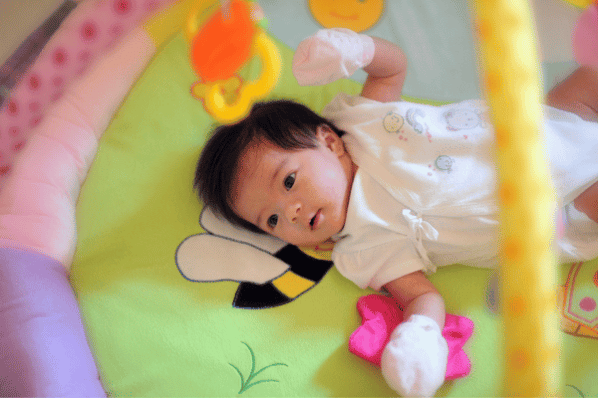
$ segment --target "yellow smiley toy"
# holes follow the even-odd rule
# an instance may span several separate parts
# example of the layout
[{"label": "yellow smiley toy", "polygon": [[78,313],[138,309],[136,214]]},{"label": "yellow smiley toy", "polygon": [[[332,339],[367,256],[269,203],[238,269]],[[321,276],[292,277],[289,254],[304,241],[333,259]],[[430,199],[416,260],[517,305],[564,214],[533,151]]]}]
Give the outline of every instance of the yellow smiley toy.
[{"label": "yellow smiley toy", "polygon": [[313,16],[319,24],[326,28],[347,28],[357,32],[361,32],[369,29],[377,23],[383,12],[384,4],[384,0],[308,0],[310,10]]}]

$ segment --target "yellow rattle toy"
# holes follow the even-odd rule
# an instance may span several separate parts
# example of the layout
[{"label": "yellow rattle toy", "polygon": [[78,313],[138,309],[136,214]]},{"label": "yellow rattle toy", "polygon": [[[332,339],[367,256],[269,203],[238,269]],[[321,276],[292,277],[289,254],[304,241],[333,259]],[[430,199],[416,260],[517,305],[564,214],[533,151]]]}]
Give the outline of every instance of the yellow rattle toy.
[{"label": "yellow rattle toy", "polygon": [[[257,5],[244,0],[232,0],[225,3],[202,25],[202,2],[191,12],[186,25],[186,36],[189,42],[191,63],[200,80],[193,85],[191,91],[194,96],[203,101],[204,107],[219,123],[233,123],[246,116],[252,103],[268,94],[277,82],[281,69],[281,60],[275,45],[256,22],[255,12],[259,10]],[[259,56],[262,67],[261,74],[252,82],[243,82],[236,72],[253,57]]]}]

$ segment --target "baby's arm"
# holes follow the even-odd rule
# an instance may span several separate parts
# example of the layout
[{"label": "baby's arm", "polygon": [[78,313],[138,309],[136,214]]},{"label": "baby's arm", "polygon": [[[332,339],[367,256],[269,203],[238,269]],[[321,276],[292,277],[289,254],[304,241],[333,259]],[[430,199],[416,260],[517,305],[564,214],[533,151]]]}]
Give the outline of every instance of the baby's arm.
[{"label": "baby's arm", "polygon": [[380,38],[373,37],[375,48],[374,56],[371,62],[362,69],[369,74],[362,90],[361,96],[381,102],[390,102],[400,100],[407,70],[407,59],[400,47],[390,42]]},{"label": "baby's arm", "polygon": [[442,297],[431,282],[427,279],[423,272],[419,271],[404,276],[390,282],[383,287],[404,307],[404,319],[408,319],[413,314],[424,315],[434,320],[438,325],[441,331],[444,327],[445,319],[446,316],[444,302]]},{"label": "baby's arm", "polygon": [[382,102],[396,101],[400,99],[402,90],[406,75],[407,61],[404,52],[396,45],[383,39],[359,34],[343,28],[319,30],[316,34],[303,40],[298,46],[293,61],[293,72],[299,84],[303,86],[310,85],[323,85],[342,78],[350,77],[357,69],[362,68],[369,74],[364,86],[361,95],[367,98]]},{"label": "baby's arm", "polygon": [[401,303],[405,306],[404,321],[392,332],[390,340],[383,352],[381,360],[382,373],[389,386],[403,396],[433,396],[438,388],[443,384],[445,378],[448,356],[448,344],[441,334],[445,320],[445,309],[443,299],[435,288],[427,279],[422,272],[418,271],[395,280],[385,285],[386,289]]}]

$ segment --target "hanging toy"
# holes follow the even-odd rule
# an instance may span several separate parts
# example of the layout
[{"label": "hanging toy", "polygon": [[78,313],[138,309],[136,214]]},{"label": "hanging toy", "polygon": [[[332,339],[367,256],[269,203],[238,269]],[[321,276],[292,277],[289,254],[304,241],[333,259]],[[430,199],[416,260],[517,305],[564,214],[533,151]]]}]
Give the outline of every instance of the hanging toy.
[{"label": "hanging toy", "polygon": [[[246,116],[253,102],[264,97],[272,90],[278,79],[281,69],[281,61],[276,47],[263,30],[257,14],[261,12],[257,4],[243,0],[225,1],[203,24],[202,18],[209,9],[202,12],[202,3],[190,14],[186,28],[186,35],[190,45],[190,55],[192,67],[200,78],[191,88],[192,95],[203,101],[204,107],[219,123],[233,123]],[[262,66],[261,74],[252,81],[246,83],[235,73],[254,56],[258,56]]]}]

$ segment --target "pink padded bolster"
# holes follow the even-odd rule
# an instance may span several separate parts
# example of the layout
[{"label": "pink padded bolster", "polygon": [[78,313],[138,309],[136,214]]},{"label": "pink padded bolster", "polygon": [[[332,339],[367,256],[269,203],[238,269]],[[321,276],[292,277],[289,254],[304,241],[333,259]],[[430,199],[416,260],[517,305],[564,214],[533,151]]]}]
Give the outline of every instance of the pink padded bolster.
[{"label": "pink padded bolster", "polygon": [[75,208],[80,190],[97,151],[98,141],[121,102],[155,51],[154,43],[143,28],[136,28],[116,48],[96,63],[85,76],[67,89],[64,95],[48,112],[44,119],[33,132],[4,187],[0,196],[0,246],[25,248],[40,252],[60,262],[66,267],[70,267],[76,244]]}]

